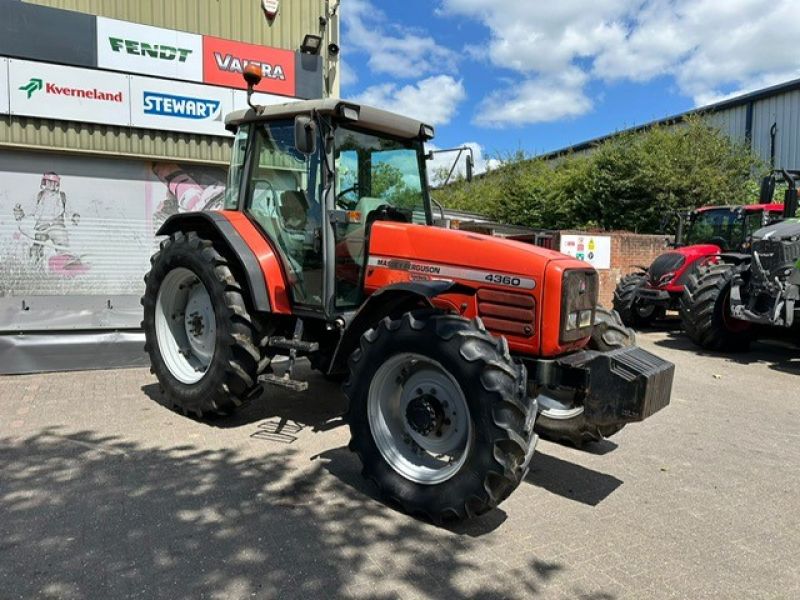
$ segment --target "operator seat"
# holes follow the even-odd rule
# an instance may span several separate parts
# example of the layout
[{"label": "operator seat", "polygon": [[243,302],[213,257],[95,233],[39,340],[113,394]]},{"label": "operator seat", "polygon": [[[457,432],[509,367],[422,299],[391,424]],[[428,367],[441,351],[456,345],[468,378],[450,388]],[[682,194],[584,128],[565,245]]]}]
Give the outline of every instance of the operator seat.
[{"label": "operator seat", "polygon": [[280,212],[284,222],[288,228],[297,230],[304,228],[308,219],[308,213],[309,207],[305,192],[296,190],[287,190],[281,193]]}]

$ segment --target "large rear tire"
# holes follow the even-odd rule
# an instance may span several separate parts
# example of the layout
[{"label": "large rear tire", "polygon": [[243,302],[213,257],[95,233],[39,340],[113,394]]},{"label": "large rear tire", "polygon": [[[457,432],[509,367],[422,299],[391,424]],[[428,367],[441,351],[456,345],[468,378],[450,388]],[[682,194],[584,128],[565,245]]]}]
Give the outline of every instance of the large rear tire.
[{"label": "large rear tire", "polygon": [[627,326],[639,328],[651,325],[654,320],[663,317],[665,311],[660,307],[646,303],[637,297],[637,291],[646,285],[647,277],[645,273],[638,272],[625,275],[616,286],[613,298],[613,307],[619,315],[623,324]]},{"label": "large rear tire", "polygon": [[151,259],[151,270],[145,277],[146,289],[142,302],[144,309],[143,327],[146,339],[145,351],[149,354],[153,371],[171,405],[187,414],[191,413],[199,417],[209,413],[228,414],[240,407],[257,389],[257,372],[260,356],[256,343],[256,331],[245,302],[243,288],[235,278],[226,259],[209,240],[199,237],[195,231],[175,233],[162,243],[160,249]]},{"label": "large rear tire", "polygon": [[732,280],[737,270],[734,265],[722,263],[701,267],[689,276],[680,303],[680,313],[685,333],[697,345],[707,350],[736,352],[748,350],[752,338],[752,326],[747,322],[735,319],[730,314],[730,294]]},{"label": "large rear tire", "polygon": [[456,316],[424,311],[408,313],[398,320],[387,318],[361,336],[360,346],[350,358],[350,374],[343,388],[350,402],[346,418],[352,435],[350,446],[363,464],[362,475],[375,483],[381,496],[410,514],[421,514],[435,522],[475,517],[494,508],[514,491],[527,473],[537,437],[532,431],[536,413],[535,402],[525,396],[526,369],[512,360],[505,340],[492,337],[478,320],[472,321]]},{"label": "large rear tire", "polygon": [[[538,397],[539,414],[536,421],[536,432],[543,437],[558,442],[565,442],[576,447],[580,447],[587,443],[596,442],[614,435],[623,428],[624,424],[600,426],[587,423],[580,398],[575,398],[574,392],[563,390],[548,390],[542,392]],[[590,349],[605,352],[615,349],[635,345],[636,338],[633,330],[624,325],[617,311],[609,310],[597,305],[595,315],[595,324],[589,345]]]}]

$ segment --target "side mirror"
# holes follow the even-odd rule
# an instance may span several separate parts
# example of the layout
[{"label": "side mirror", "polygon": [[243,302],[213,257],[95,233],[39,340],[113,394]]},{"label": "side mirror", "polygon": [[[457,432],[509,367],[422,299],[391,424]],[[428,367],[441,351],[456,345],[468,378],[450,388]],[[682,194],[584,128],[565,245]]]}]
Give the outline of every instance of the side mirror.
[{"label": "side mirror", "polygon": [[299,115],[295,117],[294,126],[295,147],[300,152],[306,155],[313,154],[316,150],[317,129],[316,124],[311,117],[303,115]]},{"label": "side mirror", "polygon": [[473,158],[471,154],[467,154],[466,161],[466,178],[467,182],[472,182],[473,178],[473,174],[474,164]]},{"label": "side mirror", "polygon": [[784,218],[792,218],[796,216],[798,205],[798,190],[794,187],[788,188],[785,193],[784,206]]},{"label": "side mirror", "polygon": [[771,204],[775,188],[776,183],[774,175],[770,175],[763,178],[761,182],[759,201],[762,204]]}]

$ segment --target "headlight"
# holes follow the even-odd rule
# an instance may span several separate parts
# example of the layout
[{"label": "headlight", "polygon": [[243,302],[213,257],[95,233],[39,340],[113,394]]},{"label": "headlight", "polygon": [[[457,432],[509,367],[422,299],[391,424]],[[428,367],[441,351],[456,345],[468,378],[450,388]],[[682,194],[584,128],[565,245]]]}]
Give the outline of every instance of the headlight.
[{"label": "headlight", "polygon": [[561,292],[562,296],[561,328],[560,339],[562,343],[574,341],[590,336],[594,318],[594,311],[597,301],[599,283],[597,271],[592,270],[566,270],[563,275]]}]

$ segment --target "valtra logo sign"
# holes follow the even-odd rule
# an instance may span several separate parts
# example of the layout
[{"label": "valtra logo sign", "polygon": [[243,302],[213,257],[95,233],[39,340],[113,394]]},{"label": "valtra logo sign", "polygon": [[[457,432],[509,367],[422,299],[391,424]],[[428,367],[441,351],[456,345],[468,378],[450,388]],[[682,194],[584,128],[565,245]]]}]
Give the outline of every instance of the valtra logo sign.
[{"label": "valtra logo sign", "polygon": [[119,103],[124,102],[123,91],[107,91],[99,90],[95,88],[80,88],[64,86],[59,86],[49,82],[43,82],[43,80],[38,78],[31,78],[26,85],[19,87],[19,90],[25,91],[29,100],[37,91],[44,89],[46,94],[60,96],[66,96]]},{"label": "valtra logo sign", "polygon": [[217,85],[246,89],[242,76],[243,69],[249,64],[257,64],[261,70],[263,79],[259,85],[255,87],[255,91],[291,96],[295,95],[295,53],[291,51],[261,46],[204,36],[203,41],[203,60],[204,82]]}]

